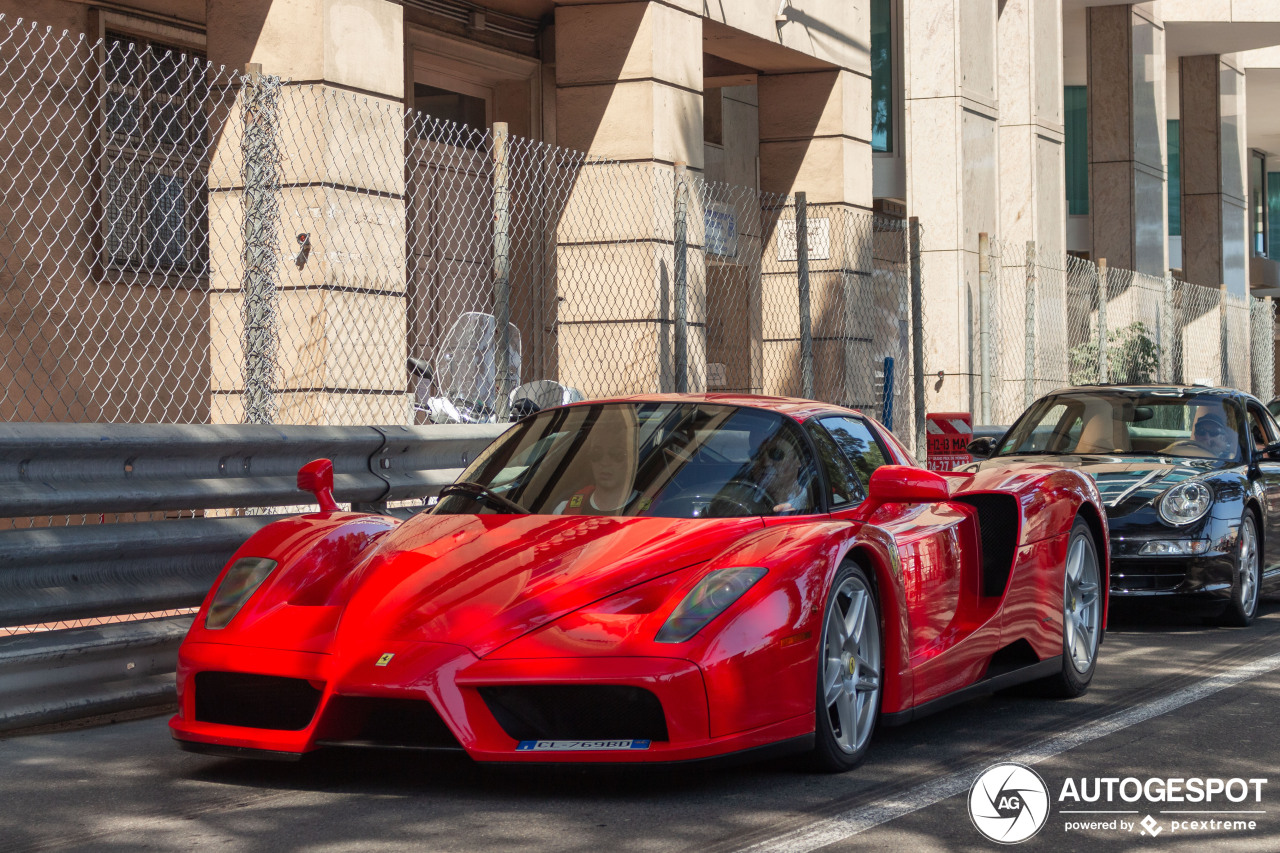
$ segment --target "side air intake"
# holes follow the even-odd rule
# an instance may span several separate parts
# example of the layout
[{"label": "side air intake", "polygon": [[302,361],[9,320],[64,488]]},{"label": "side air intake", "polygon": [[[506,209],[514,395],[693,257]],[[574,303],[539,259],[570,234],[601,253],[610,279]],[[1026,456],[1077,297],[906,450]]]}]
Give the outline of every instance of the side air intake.
[{"label": "side air intake", "polygon": [[1019,534],[1018,527],[1019,512],[1016,498],[1006,494],[976,494],[959,496],[954,501],[972,505],[977,511],[982,553],[982,595],[987,596],[1000,596],[1004,594],[1010,575]]}]

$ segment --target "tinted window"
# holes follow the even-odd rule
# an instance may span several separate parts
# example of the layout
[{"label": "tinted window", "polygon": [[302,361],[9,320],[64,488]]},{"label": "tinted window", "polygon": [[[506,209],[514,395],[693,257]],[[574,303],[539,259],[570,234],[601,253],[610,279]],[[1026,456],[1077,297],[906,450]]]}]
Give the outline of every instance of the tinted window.
[{"label": "tinted window", "polygon": [[831,436],[816,421],[809,421],[804,425],[816,447],[819,458],[826,476],[830,502],[833,508],[859,504],[865,497],[865,490],[862,482],[849,461],[841,451]]},{"label": "tinted window", "polygon": [[839,417],[830,417],[821,419],[822,426],[829,432],[836,443],[852,465],[864,491],[867,489],[872,472],[877,468],[887,463],[888,455],[865,423],[855,418]]}]

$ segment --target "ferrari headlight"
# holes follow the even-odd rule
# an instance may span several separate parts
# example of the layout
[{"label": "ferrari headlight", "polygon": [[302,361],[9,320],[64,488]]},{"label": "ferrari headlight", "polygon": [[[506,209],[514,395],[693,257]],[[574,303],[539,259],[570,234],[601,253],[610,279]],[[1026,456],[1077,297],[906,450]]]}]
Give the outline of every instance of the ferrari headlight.
[{"label": "ferrari headlight", "polygon": [[215,594],[208,611],[205,624],[208,629],[220,629],[227,625],[277,565],[276,561],[264,558],[246,557],[237,560],[227,571]]},{"label": "ferrari headlight", "polygon": [[656,637],[656,642],[669,643],[684,642],[692,637],[707,624],[740,598],[768,571],[763,567],[738,567],[711,572],[690,591],[671,614]]},{"label": "ferrari headlight", "polygon": [[1187,481],[1170,488],[1159,501],[1158,512],[1163,520],[1172,525],[1185,525],[1197,521],[1209,511],[1213,498],[1211,490],[1200,481]]}]

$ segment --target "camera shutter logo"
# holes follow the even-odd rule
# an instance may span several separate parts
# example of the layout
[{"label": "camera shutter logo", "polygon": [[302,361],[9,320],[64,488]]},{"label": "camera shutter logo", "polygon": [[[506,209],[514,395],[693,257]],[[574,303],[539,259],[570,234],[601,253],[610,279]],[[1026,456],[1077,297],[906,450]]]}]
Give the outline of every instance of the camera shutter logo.
[{"label": "camera shutter logo", "polygon": [[990,767],[978,776],[970,790],[968,802],[969,814],[976,829],[989,840],[1005,844],[1015,844],[1033,837],[1044,825],[1049,814],[1050,800],[1047,787],[1038,773],[1026,766],[1014,763],[1002,763]]}]

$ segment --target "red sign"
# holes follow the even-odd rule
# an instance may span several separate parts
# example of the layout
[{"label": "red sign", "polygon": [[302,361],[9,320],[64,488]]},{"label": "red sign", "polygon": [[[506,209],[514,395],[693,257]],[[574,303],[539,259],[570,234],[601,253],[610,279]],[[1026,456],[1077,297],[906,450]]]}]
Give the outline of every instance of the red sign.
[{"label": "red sign", "polygon": [[949,471],[972,460],[966,449],[968,444],[972,439],[972,426],[970,413],[964,412],[945,412],[926,414],[926,434],[927,468],[934,471]]}]

